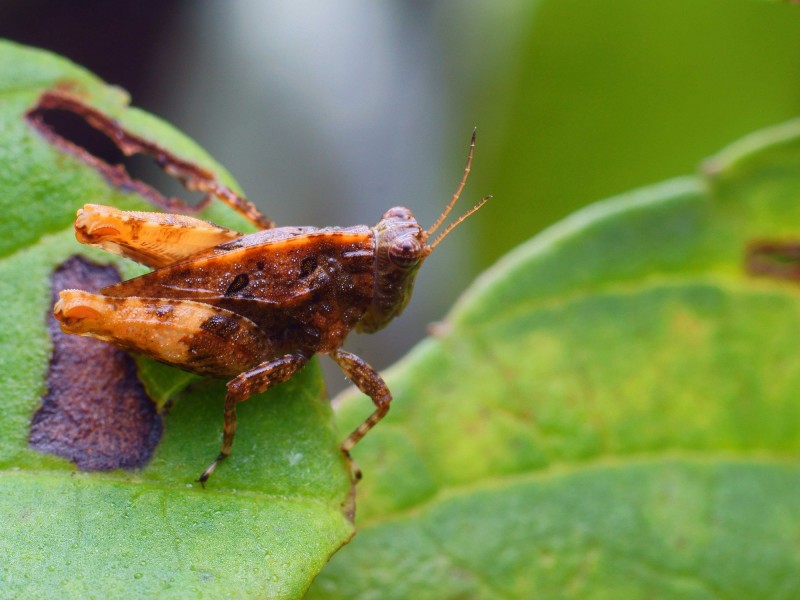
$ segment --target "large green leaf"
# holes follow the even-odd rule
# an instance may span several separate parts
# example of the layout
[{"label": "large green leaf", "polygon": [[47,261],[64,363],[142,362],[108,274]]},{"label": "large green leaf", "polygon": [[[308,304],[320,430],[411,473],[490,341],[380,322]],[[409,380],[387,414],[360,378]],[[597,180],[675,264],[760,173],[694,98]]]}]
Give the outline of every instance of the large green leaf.
[{"label": "large green leaf", "polygon": [[[753,277],[742,267],[747,245],[755,239],[786,239],[800,232],[800,122],[793,122],[742,140],[705,163],[702,172],[591,206],[523,245],[484,275],[436,330],[437,337],[418,346],[387,378],[396,398],[388,418],[354,452],[366,475],[360,489],[359,535],[325,569],[312,587],[311,598],[466,598],[599,597],[788,598],[800,596],[800,434],[800,363],[795,356],[800,326],[800,291],[794,283]],[[346,428],[367,409],[364,397],[345,397],[340,416]]]},{"label": "large green leaf", "polygon": [[[351,487],[316,364],[263,397],[254,398],[241,406],[237,441],[233,457],[221,466],[205,490],[193,481],[217,452],[221,433],[223,384],[182,391],[189,379],[179,371],[143,362],[139,375],[160,402],[181,395],[164,419],[164,435],[149,465],[139,470],[83,474],[69,461],[30,449],[28,441],[32,418],[45,391],[52,342],[45,323],[50,307],[50,277],[54,269],[72,255],[82,254],[108,264],[110,255],[88,250],[76,243],[72,227],[75,211],[87,201],[148,210],[142,198],[114,187],[92,167],[51,145],[23,119],[45,90],[64,89],[116,120],[128,130],[215,174],[223,184],[235,187],[228,174],[192,142],[156,118],[127,106],[127,95],[62,59],[9,43],[0,43],[0,358],[0,387],[3,393],[0,430],[0,596],[47,597],[57,590],[69,596],[198,596],[202,591],[211,595],[298,597],[333,553],[352,535],[352,525],[345,514]],[[232,227],[245,227],[243,219],[216,201],[203,216]],[[114,261],[128,276],[138,270],[121,260]]]}]

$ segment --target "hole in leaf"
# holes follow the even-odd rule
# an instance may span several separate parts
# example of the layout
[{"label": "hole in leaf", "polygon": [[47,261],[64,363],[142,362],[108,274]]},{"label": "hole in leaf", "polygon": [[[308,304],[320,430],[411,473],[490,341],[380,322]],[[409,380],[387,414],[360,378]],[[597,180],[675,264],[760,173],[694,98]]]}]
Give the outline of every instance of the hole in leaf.
[{"label": "hole in leaf", "polygon": [[[27,121],[47,140],[62,150],[71,153],[98,171],[112,184],[122,189],[140,194],[162,209],[172,212],[197,212],[206,206],[213,195],[226,203],[255,225],[263,229],[273,227],[273,222],[257,210],[253,204],[219,182],[212,173],[197,165],[179,158],[166,149],[123,128],[116,120],[85,103],[83,99],[61,90],[50,90],[41,96],[37,105],[26,114]],[[186,203],[178,194],[185,196],[187,191],[200,198],[194,205]]]},{"label": "hole in leaf", "polygon": [[128,157],[124,157],[121,164],[133,179],[144,182],[151,187],[157,190],[166,198],[184,198],[193,206],[201,206],[206,194],[187,190],[178,179],[169,175],[161,168],[155,162],[150,156],[143,154],[135,154]]},{"label": "hole in leaf", "polygon": [[89,125],[85,119],[73,112],[62,109],[40,110],[37,114],[43,124],[55,135],[83,149],[93,156],[110,164],[120,164],[125,156],[109,137],[97,129]]},{"label": "hole in leaf", "polygon": [[[139,188],[138,183],[143,184],[164,200],[155,202],[160,205],[163,201],[183,204],[179,210],[188,211],[195,210],[204,205],[205,192],[188,190],[177,177],[167,174],[151,155],[142,152],[126,155],[105,132],[91,125],[86,118],[70,110],[58,108],[38,109],[35,115],[37,126],[46,128],[49,136],[71,146],[73,150],[82,151],[91,158],[94,164],[102,163],[117,170],[116,179],[123,182],[120,187],[130,187]],[[126,177],[130,180],[129,185],[124,182]]]}]

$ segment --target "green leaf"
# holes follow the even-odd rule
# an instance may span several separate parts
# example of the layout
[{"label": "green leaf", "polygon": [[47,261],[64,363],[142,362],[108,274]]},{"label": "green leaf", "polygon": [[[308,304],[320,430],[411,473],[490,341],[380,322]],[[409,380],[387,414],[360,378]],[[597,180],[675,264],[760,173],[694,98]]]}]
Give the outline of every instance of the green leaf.
[{"label": "green leaf", "polygon": [[[359,487],[359,536],[332,560],[313,585],[310,598],[621,598],[662,597],[791,598],[800,595],[800,463],[800,361],[795,360],[800,319],[800,291],[794,282],[752,277],[743,267],[747,247],[753,240],[788,240],[800,230],[800,120],[743,139],[705,163],[700,175],[674,180],[588,207],[518,248],[480,278],[437,331],[387,375],[395,397],[389,416],[354,452],[366,476]],[[339,415],[344,429],[367,410],[364,396],[346,396]]]},{"label": "green leaf", "polygon": [[[153,209],[140,197],[112,186],[98,171],[48,142],[24,118],[45,90],[63,89],[118,121],[123,128],[214,174],[221,183],[236,188],[227,172],[184,136],[152,116],[128,107],[127,95],[61,58],[5,42],[0,43],[0,302],[0,369],[3,398],[0,426],[0,585],[3,596],[46,597],[58,589],[65,596],[217,596],[300,597],[325,562],[354,532],[346,513],[351,488],[317,364],[312,364],[290,382],[241,405],[235,454],[219,468],[205,490],[193,481],[218,452],[222,423],[223,382],[183,390],[189,380],[182,372],[144,362],[138,374],[159,402],[176,400],[164,417],[164,434],[150,463],[140,470],[86,473],[65,459],[32,450],[28,441],[32,419],[45,392],[52,344],[46,323],[50,307],[50,276],[71,255],[82,254],[96,262],[116,264],[127,276],[142,270],[76,243],[71,226],[77,208],[90,201],[132,209]],[[237,229],[246,226],[242,218],[215,200],[202,216]]]}]

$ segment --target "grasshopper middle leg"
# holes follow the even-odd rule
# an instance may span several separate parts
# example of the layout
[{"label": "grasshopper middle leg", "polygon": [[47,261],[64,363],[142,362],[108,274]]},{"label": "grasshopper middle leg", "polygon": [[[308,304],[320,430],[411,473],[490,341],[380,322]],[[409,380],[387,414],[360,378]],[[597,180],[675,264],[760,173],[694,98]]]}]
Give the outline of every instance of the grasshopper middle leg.
[{"label": "grasshopper middle leg", "polygon": [[219,463],[230,455],[235,435],[237,419],[236,414],[236,405],[246,400],[255,394],[264,392],[270,387],[288,380],[305,365],[308,359],[304,356],[299,354],[288,354],[279,358],[264,362],[252,369],[241,374],[227,383],[228,390],[225,400],[222,447],[218,456],[201,475],[198,480],[201,484],[205,483],[214,471]]}]

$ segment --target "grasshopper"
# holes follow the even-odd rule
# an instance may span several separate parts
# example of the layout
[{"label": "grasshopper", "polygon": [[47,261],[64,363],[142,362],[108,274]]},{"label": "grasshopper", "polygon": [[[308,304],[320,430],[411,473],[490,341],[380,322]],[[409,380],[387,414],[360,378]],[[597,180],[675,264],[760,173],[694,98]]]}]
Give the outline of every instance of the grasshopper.
[{"label": "grasshopper", "polygon": [[[120,211],[112,207],[88,204],[77,212],[75,227],[77,241],[129,258],[154,269],[149,273],[102,289],[98,295],[79,290],[62,290],[53,312],[66,333],[93,337],[193,373],[228,379],[224,408],[223,435],[220,453],[197,479],[203,485],[232,450],[237,422],[236,405],[294,376],[314,354],[328,354],[356,386],[373,401],[375,409],[343,442],[341,449],[350,460],[350,450],[386,415],[393,397],[380,375],[361,358],[340,348],[351,330],[370,333],[380,330],[403,311],[410,298],[417,273],[423,261],[452,230],[487,201],[488,196],[428,242],[448,216],[466,185],[476,145],[473,131],[464,172],[451,201],[433,225],[425,231],[405,206],[388,209],[375,226],[269,228],[247,235],[192,217],[162,213]],[[272,222],[241,197],[232,205],[257,226]],[[356,480],[361,473],[354,467]]]}]

